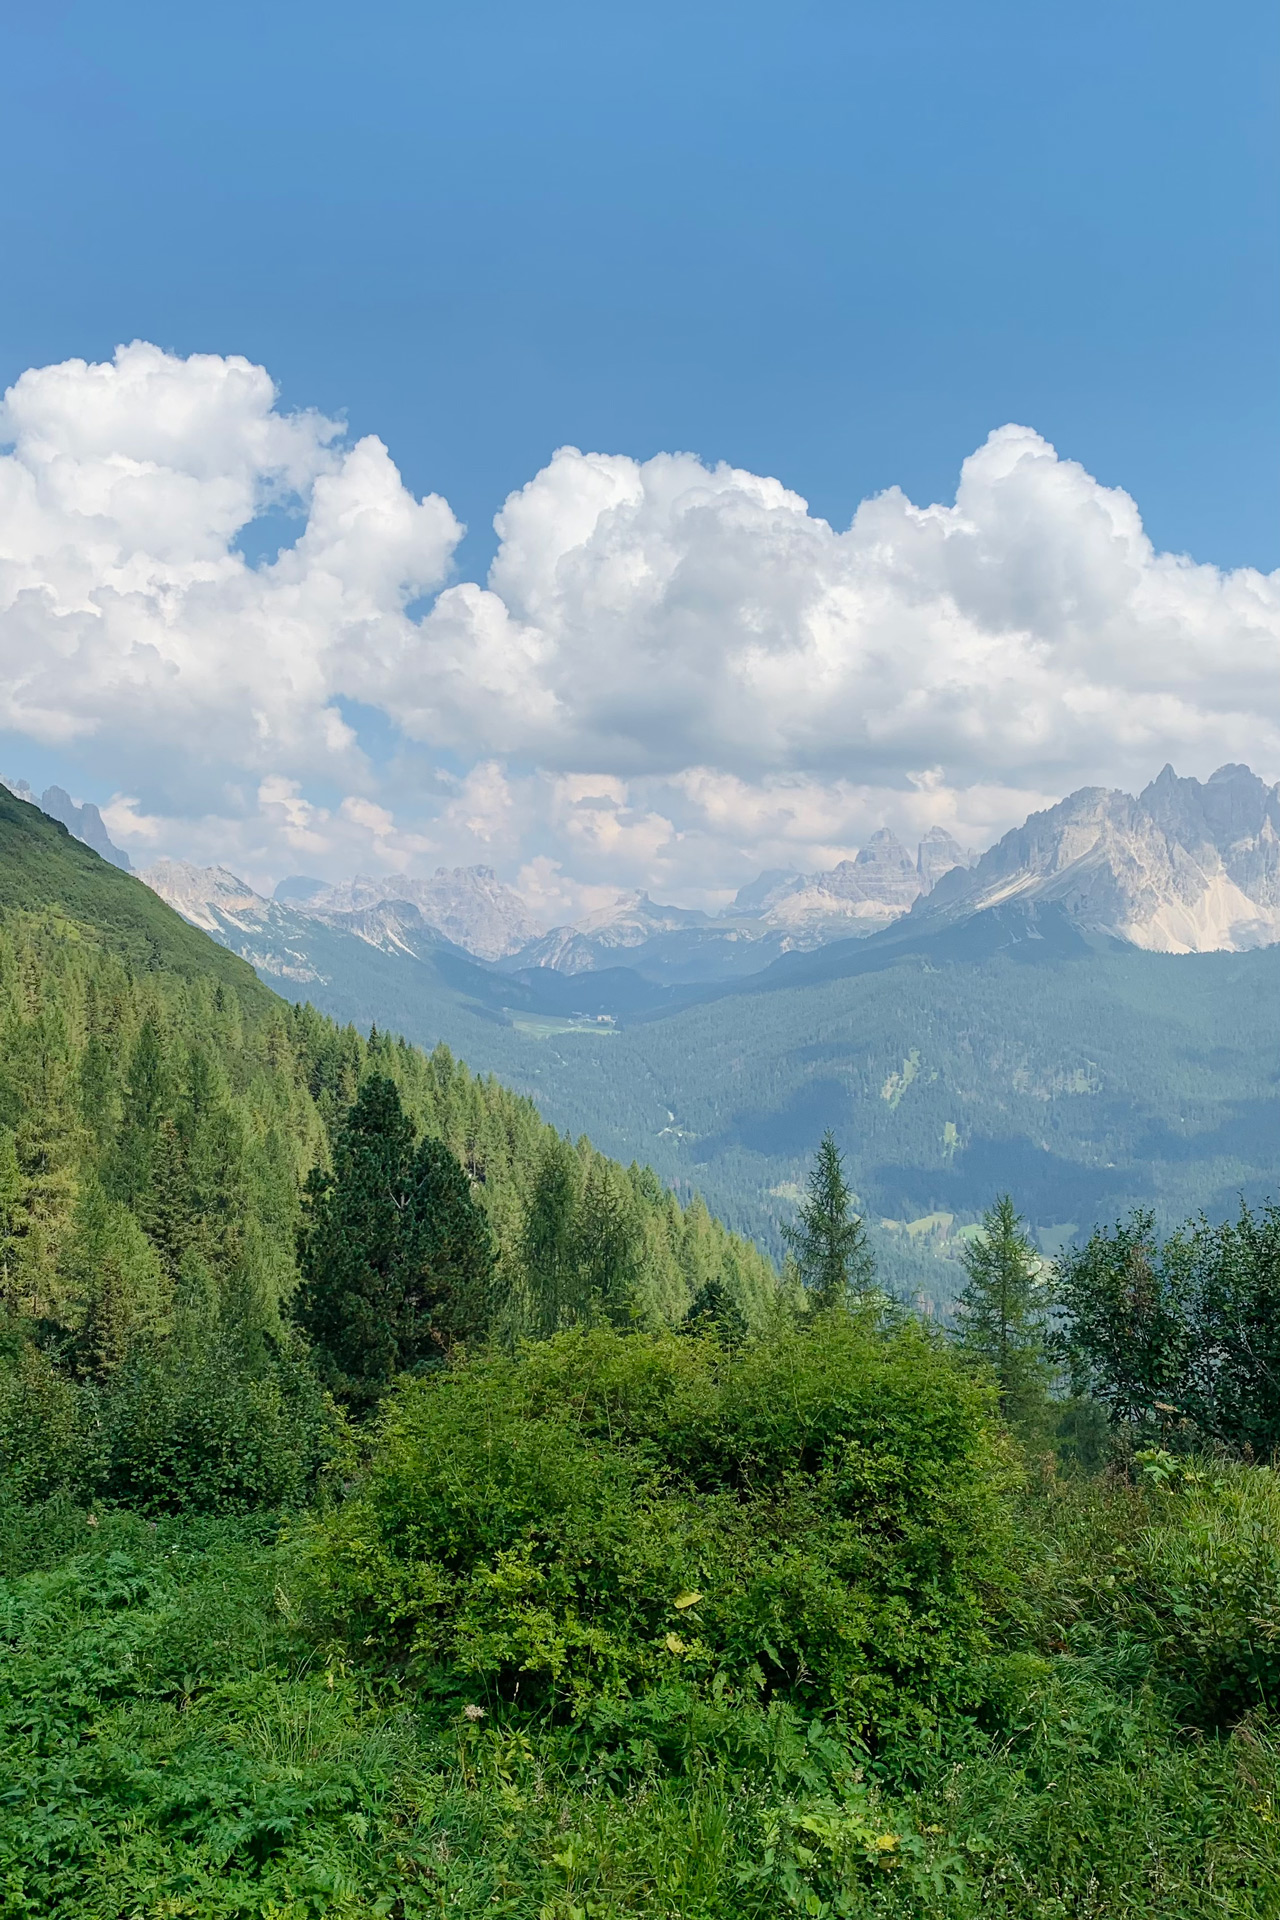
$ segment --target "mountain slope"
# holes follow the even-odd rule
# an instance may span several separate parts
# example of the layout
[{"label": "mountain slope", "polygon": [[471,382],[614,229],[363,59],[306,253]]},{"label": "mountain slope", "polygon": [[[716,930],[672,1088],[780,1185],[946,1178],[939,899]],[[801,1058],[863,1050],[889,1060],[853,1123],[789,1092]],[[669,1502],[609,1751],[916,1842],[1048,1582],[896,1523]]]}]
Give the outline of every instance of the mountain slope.
[{"label": "mountain slope", "polygon": [[583,1126],[611,1150],[639,1152],[681,1190],[699,1189],[722,1217],[777,1248],[822,1129],[834,1127],[888,1273],[941,1299],[959,1283],[957,1232],[1007,1189],[1051,1244],[1135,1205],[1151,1205],[1169,1223],[1200,1207],[1224,1216],[1243,1190],[1253,1200],[1276,1191],[1280,1151],[1280,947],[1238,954],[1164,955],[1084,937],[1059,907],[1032,905],[1039,930],[1020,907],[1001,944],[994,937],[1012,906],[979,917],[917,951],[862,952],[842,976],[744,987],[620,1031],[604,1059],[567,1051],[548,1059],[538,1096],[545,1111]]},{"label": "mountain slope", "polygon": [[122,958],[148,969],[158,968],[189,978],[200,974],[225,982],[250,1003],[264,1005],[269,997],[249,967],[232,955],[214,947],[135,878],[122,873],[36,807],[0,789],[0,914],[47,912],[85,926]]},{"label": "mountain slope", "polygon": [[[725,1272],[750,1310],[760,1307],[774,1281],[757,1250],[734,1240],[700,1206],[683,1210],[646,1169],[613,1166],[583,1141],[570,1151],[527,1099],[491,1080],[479,1080],[442,1050],[430,1056],[382,1035],[371,1041],[271,992],[242,960],[183,919],[140,881],[107,864],[35,808],[0,794],[0,1291],[8,1308],[39,1320],[71,1343],[100,1340],[103,1315],[142,1314],[139,1326],[162,1332],[186,1301],[270,1327],[295,1281],[294,1253],[302,1176],[328,1155],[328,1142],[367,1067],[392,1076],[414,1121],[444,1139],[472,1174],[501,1253],[508,1286],[517,1286],[526,1213],[547,1155],[568,1155],[570,1209],[602,1208],[631,1235],[642,1311],[677,1318],[711,1272]],[[224,908],[251,915],[255,898],[223,875],[216,889]],[[376,945],[344,936],[376,964],[390,960]],[[498,980],[451,950],[442,960]],[[103,1305],[96,1290],[109,1282],[114,1291]]]},{"label": "mountain slope", "polygon": [[312,901],[305,910],[257,894],[228,870],[161,861],[140,877],[183,916],[242,957],[289,999],[308,998],[336,1019],[395,1026],[429,1047],[440,1041],[469,1054],[483,1031],[489,1066],[503,1072],[509,1056],[494,1057],[498,1029],[507,1036],[513,1056],[520,1051],[519,1021],[592,1022],[674,1005],[676,996],[623,968],[603,968],[581,977],[546,968],[496,970],[451,943],[407,900],[374,898],[356,888],[333,889],[333,898],[345,905],[322,909]]},{"label": "mountain slope", "polygon": [[56,786],[48,787],[38,799],[26,781],[0,780],[0,785],[16,797],[38,807],[45,813],[65,826],[71,834],[89,846],[107,861],[126,871],[132,871],[132,864],[128,855],[111,841],[97,806],[91,803],[77,805],[65,790]]}]

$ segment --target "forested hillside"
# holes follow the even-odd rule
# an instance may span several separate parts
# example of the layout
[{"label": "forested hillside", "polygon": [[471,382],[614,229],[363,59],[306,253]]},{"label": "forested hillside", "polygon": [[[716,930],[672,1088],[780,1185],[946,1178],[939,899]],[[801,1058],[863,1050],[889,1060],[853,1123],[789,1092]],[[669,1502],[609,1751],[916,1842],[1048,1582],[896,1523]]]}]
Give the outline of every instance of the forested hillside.
[{"label": "forested hillside", "polygon": [[[1199,1206],[1221,1217],[1242,1190],[1254,1199],[1269,1191],[1280,1132],[1274,1060],[1280,1056],[1280,949],[1179,955],[1149,952],[1077,931],[1058,907],[1012,906],[952,928],[840,944],[787,958],[753,980],[697,989],[700,998],[659,1008],[626,995],[627,972],[546,977],[563,996],[556,1013],[520,981],[442,952],[385,951],[313,921],[302,948],[316,977],[266,976],[288,997],[314,1000],[343,1021],[386,1023],[424,1046],[443,1040],[536,1101],[546,1118],[625,1161],[638,1156],[684,1197],[701,1191],[719,1218],[779,1256],[799,1180],[825,1126],[836,1129],[884,1272],[902,1290],[946,1303],[957,1288],[962,1240],[999,1188],[1010,1187],[1052,1251],[1099,1216],[1149,1204],[1168,1225]],[[226,924],[219,935],[275,967],[279,954]]]},{"label": "forested hillside", "polygon": [[[0,794],[0,1278],[14,1364],[0,1400],[12,1445],[31,1422],[65,1432],[61,1450],[35,1447],[28,1464],[33,1483],[126,1473],[124,1440],[112,1455],[112,1406],[147,1402],[153,1426],[187,1418],[190,1383],[205,1368],[210,1403],[224,1390],[213,1379],[250,1377],[283,1436],[309,1387],[298,1364],[288,1306],[298,1284],[297,1249],[307,1175],[326,1172],[361,1080],[382,1075],[396,1086],[412,1132],[442,1141],[461,1167],[491,1235],[496,1266],[482,1324],[514,1335],[547,1319],[543,1291],[553,1285],[561,1318],[583,1310],[603,1260],[622,1277],[607,1310],[639,1325],[678,1320],[712,1275],[728,1286],[749,1316],[763,1310],[775,1278],[762,1255],[726,1233],[700,1203],[683,1209],[648,1170],[619,1166],[546,1127],[531,1102],[471,1073],[441,1048],[429,1058],[402,1041],[340,1029],[308,1007],[282,1003],[241,963],[32,808]],[[108,1436],[104,1461],[80,1460],[89,1429]],[[159,1474],[166,1439],[156,1430],[147,1471]],[[293,1440],[285,1477],[305,1471]],[[231,1456],[239,1443],[227,1432],[216,1442]]]}]

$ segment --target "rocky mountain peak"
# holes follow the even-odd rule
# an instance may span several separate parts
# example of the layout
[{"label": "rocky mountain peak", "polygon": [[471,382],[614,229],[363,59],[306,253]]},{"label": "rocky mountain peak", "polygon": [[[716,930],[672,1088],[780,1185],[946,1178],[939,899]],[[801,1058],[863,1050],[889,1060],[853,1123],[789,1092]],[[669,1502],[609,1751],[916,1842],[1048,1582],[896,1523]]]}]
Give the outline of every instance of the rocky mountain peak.
[{"label": "rocky mountain peak", "polygon": [[156,862],[137,877],[190,922],[209,932],[218,933],[223,916],[239,924],[248,916],[258,921],[268,912],[270,903],[225,867],[200,867],[190,863],[165,859]]},{"label": "rocky mountain peak", "polygon": [[1222,767],[1205,782],[1180,776],[1168,765],[1137,797],[1100,787],[1082,788],[1005,835],[970,869],[947,874],[912,913],[925,923],[965,917],[1014,898],[1058,901],[1079,926],[1158,951],[1184,952],[1247,948],[1280,940],[1280,789],[1268,786],[1246,767],[1234,764]]},{"label": "rocky mountain peak", "polygon": [[950,832],[936,825],[927,830],[919,844],[917,856],[917,870],[925,892],[929,892],[941,877],[954,868],[967,866],[968,860],[964,850]]}]

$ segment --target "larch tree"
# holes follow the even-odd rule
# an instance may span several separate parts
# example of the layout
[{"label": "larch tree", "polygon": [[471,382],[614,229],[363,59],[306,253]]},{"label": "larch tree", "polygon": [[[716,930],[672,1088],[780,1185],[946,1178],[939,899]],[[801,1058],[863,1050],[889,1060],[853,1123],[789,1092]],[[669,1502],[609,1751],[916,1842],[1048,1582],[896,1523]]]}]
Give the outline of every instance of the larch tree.
[{"label": "larch tree", "polygon": [[794,1256],[803,1281],[821,1310],[846,1304],[850,1296],[868,1292],[875,1284],[874,1261],[861,1217],[854,1211],[854,1196],[844,1176],[843,1159],[830,1128],[823,1135],[807,1183],[807,1192],[794,1224],[783,1229],[785,1239]]},{"label": "larch tree", "polygon": [[520,1253],[527,1294],[526,1313],[531,1330],[544,1338],[581,1318],[581,1267],[578,1228],[578,1167],[572,1148],[558,1134],[550,1133],[543,1142],[525,1213]]},{"label": "larch tree", "polygon": [[1048,1291],[1042,1284],[1042,1264],[1010,1196],[1005,1194],[984,1214],[981,1233],[967,1243],[961,1259],[968,1280],[958,1299],[957,1344],[964,1353],[988,1363],[996,1378],[1003,1413],[1013,1425],[1025,1420],[1044,1399],[1049,1372],[1046,1350]]}]

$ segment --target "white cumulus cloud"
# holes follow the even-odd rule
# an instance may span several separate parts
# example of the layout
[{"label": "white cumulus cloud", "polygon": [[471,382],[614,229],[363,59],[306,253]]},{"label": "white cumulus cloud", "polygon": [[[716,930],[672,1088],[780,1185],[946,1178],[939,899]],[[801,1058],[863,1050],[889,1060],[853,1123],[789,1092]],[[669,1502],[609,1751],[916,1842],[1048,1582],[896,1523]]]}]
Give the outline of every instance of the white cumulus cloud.
[{"label": "white cumulus cloud", "polygon": [[[1280,575],[1221,571],[1152,549],[1135,504],[1021,426],[1003,426],[964,463],[954,504],[916,506],[895,488],[863,504],[847,529],[832,528],[777,480],[675,453],[648,460],[562,449],[497,514],[498,550],[486,582],[448,583],[460,527],[442,497],[414,498],[380,439],[348,441],[339,422],[283,410],[267,371],[235,356],[177,357],[137,342],[101,366],[72,361],[23,374],[0,414],[0,727],[81,764],[116,833],[144,859],[160,851],[239,864],[257,882],[302,866],[332,877],[363,863],[409,871],[469,859],[522,873],[548,908],[635,884],[684,898],[719,899],[761,866],[830,864],[885,822],[910,835],[936,822],[977,843],[1079,783],[1141,784],[1167,759],[1200,774],[1228,758],[1280,775]],[[283,510],[296,524],[276,557],[253,564],[255,521]],[[363,753],[352,720],[370,707],[385,715],[390,746]]]}]

